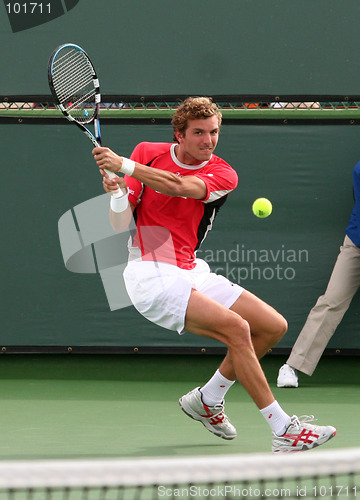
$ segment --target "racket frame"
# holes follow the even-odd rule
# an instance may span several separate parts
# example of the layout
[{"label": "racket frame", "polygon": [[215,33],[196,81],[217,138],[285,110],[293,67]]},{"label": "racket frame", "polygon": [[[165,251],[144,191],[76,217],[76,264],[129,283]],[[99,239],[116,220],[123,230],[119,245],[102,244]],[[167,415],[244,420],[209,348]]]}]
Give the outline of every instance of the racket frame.
[{"label": "racket frame", "polygon": [[[78,45],[71,43],[66,43],[57,47],[50,56],[48,64],[48,80],[50,89],[55,101],[56,106],[68,120],[78,126],[83,133],[87,136],[95,147],[102,147],[100,124],[99,116],[101,99],[100,86],[98,78],[93,64],[87,53]],[[83,53],[87,58],[92,75],[95,92],[95,107],[94,111],[88,119],[89,120],[83,119],[81,123],[68,113],[65,106],[61,103],[57,95],[53,81],[53,64],[58,53],[66,47],[71,47]],[[112,196],[119,197],[123,196],[123,191],[119,188],[116,192],[112,193]],[[110,179],[117,177],[114,173],[106,169],[104,169]],[[94,135],[84,124],[91,124],[93,121],[94,127]]]}]

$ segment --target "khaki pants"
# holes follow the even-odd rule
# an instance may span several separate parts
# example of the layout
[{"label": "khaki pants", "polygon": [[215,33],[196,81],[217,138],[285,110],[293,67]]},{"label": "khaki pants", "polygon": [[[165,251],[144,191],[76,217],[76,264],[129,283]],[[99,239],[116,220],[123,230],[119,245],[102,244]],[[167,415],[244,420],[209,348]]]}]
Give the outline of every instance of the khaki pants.
[{"label": "khaki pants", "polygon": [[360,249],[346,235],[324,295],[320,296],[308,316],[306,322],[295,343],[287,362],[290,366],[307,374],[312,375],[320,359],[323,352],[348,308],[352,299],[360,286]]}]

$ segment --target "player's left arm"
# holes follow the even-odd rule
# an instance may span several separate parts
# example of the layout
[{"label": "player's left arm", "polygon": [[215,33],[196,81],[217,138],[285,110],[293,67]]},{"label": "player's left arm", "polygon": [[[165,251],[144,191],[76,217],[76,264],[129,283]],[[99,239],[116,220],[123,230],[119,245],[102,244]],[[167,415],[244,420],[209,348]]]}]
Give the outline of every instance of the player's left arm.
[{"label": "player's left arm", "polygon": [[[135,161],[135,168],[131,176],[152,189],[169,196],[187,197],[197,199],[204,199],[207,194],[207,187],[205,182],[201,179],[193,175],[181,177],[171,172],[166,171],[143,165]],[[106,169],[115,172],[120,172],[123,164],[123,157],[118,155],[108,148],[98,147],[93,149],[93,156],[100,169]]]}]

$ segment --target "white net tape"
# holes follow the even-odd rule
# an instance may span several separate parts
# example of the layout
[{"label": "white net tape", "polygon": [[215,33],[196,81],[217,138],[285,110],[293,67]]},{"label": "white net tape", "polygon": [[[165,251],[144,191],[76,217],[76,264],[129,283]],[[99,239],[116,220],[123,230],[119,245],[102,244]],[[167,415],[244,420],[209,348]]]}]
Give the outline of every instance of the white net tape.
[{"label": "white net tape", "polygon": [[[360,448],[348,448],[350,449],[324,451],[315,450],[303,453],[275,455],[267,454],[223,455],[195,457],[140,459],[125,460],[117,459],[95,460],[68,460],[0,462],[0,489],[55,488],[105,487],[124,486],[129,487],[153,485],[226,483],[258,480],[302,478],[313,477],[330,477],[360,474]],[[360,498],[360,483],[358,493]]]}]

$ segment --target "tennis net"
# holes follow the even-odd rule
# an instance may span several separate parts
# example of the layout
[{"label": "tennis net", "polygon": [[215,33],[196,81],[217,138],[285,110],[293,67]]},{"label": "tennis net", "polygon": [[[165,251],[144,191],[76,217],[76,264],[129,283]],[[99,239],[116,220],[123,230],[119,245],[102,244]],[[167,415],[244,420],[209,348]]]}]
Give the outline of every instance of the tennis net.
[{"label": "tennis net", "polygon": [[283,455],[258,454],[122,460],[118,459],[87,460],[16,461],[0,463],[0,500],[125,500],[132,499],[145,500],[166,498],[221,499],[252,499],[339,498],[343,499],[360,497],[360,447],[340,450],[321,451]]}]

